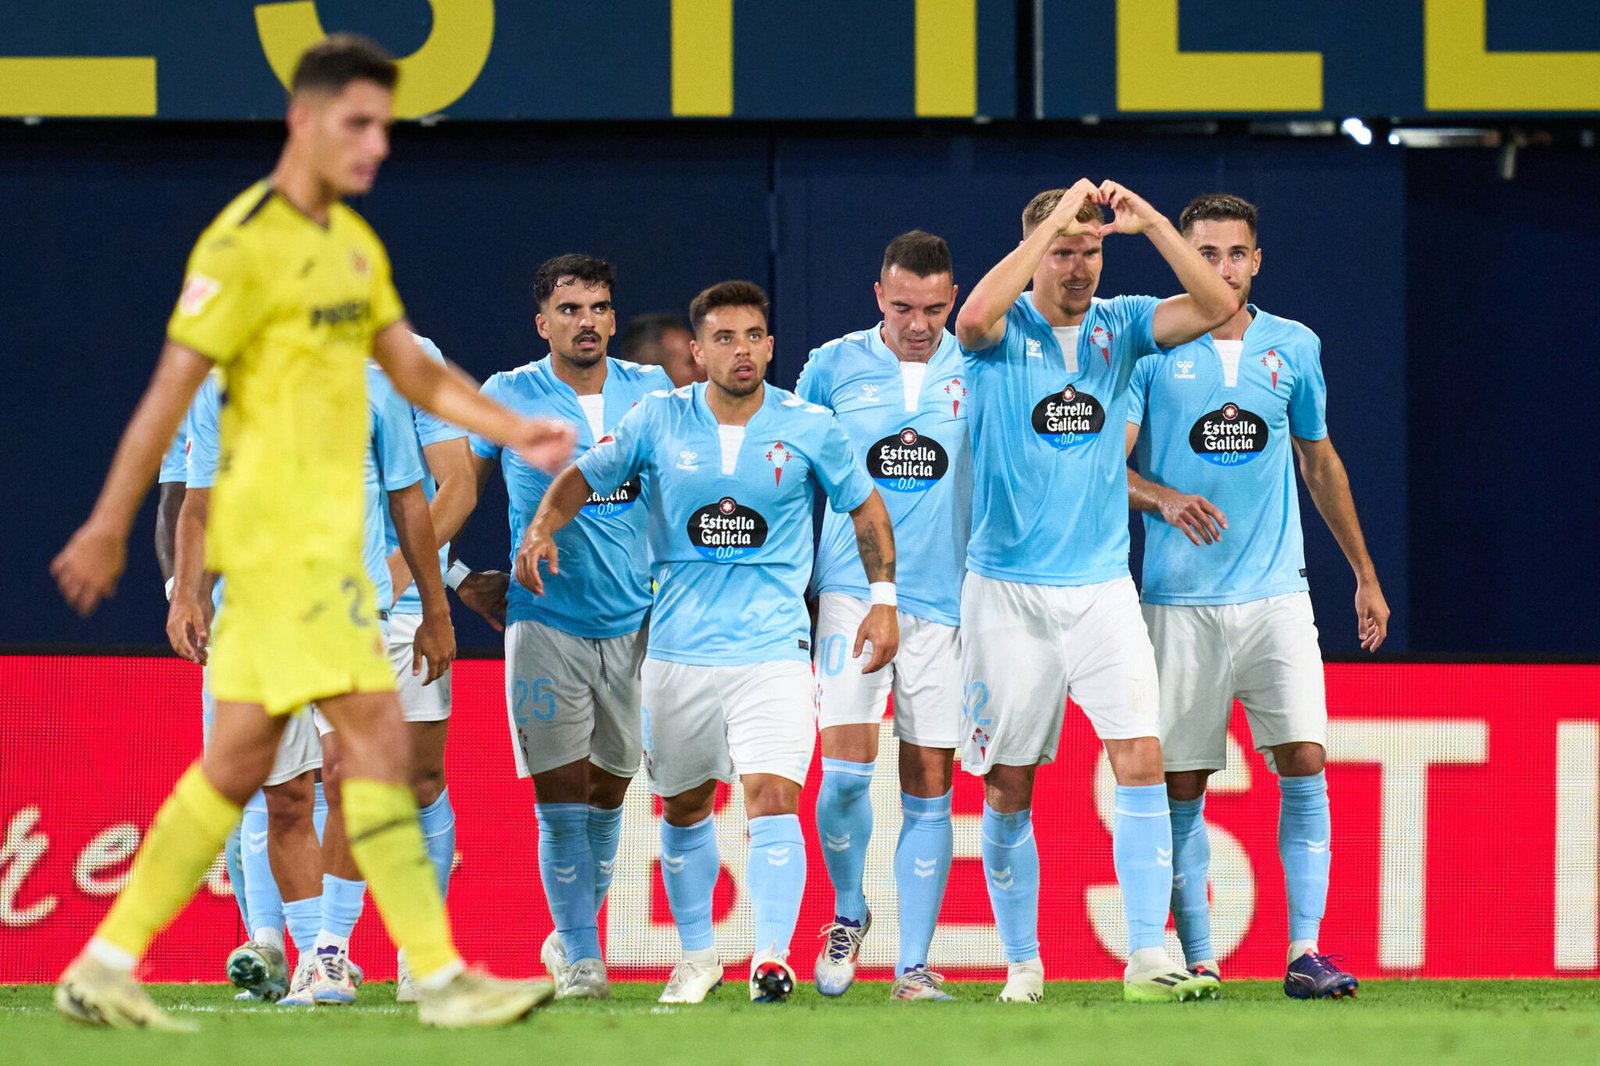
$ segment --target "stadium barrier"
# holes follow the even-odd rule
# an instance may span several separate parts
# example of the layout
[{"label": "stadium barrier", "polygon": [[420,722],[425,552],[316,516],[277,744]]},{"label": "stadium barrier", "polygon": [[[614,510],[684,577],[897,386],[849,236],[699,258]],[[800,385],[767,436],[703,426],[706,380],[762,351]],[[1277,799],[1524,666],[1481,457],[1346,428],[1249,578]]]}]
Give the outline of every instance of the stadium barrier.
[{"label": "stadium barrier", "polygon": [[[1600,666],[1331,664],[1328,669],[1334,879],[1321,944],[1361,977],[1600,976]],[[0,655],[0,982],[51,981],[80,946],[126,879],[130,859],[159,803],[200,745],[199,668],[172,658]],[[515,778],[503,698],[501,661],[456,663],[448,774],[458,827],[458,859],[448,901],[463,954],[509,976],[537,973],[537,948],[552,926],[536,874],[532,786]],[[1069,707],[1059,762],[1040,771],[1034,813],[1042,867],[1041,943],[1050,978],[1108,978],[1120,974],[1123,927],[1108,830],[1113,779],[1082,714]],[[1287,914],[1276,844],[1277,790],[1236,712],[1228,770],[1214,777],[1208,802],[1216,944],[1229,977],[1281,976]],[[657,805],[640,779],[627,800],[623,838],[602,930],[614,978],[662,979],[678,952],[658,871]],[[994,977],[1004,966],[978,859],[981,785],[958,770],[954,797],[956,857],[930,963],[951,976]],[[219,980],[222,959],[243,932],[220,862],[192,904],[152,947],[143,972],[155,980]],[[889,976],[897,940],[891,860],[899,821],[894,746],[887,724],[873,793],[876,825],[867,873],[875,930],[865,943],[863,976]],[[747,959],[752,925],[743,897],[745,834],[741,800],[724,788],[717,815],[722,864],[715,905],[718,943],[725,963]],[[831,900],[811,814],[821,762],[816,760],[802,801],[810,875],[792,957],[802,977],[810,975],[817,929],[830,918]],[[373,978],[393,977],[393,949],[369,903],[351,950]]]}]

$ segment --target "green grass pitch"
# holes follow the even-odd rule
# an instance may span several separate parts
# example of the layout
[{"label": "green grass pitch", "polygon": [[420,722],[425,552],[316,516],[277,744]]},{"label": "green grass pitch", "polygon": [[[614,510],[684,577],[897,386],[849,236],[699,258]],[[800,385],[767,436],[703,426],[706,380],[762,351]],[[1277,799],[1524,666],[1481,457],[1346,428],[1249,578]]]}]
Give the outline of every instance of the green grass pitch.
[{"label": "green grass pitch", "polygon": [[148,1066],[284,1064],[307,1061],[391,1066],[398,1063],[538,1064],[821,1064],[939,1063],[992,1064],[1204,1062],[1210,1066],[1295,1063],[1391,1063],[1418,1066],[1439,1062],[1600,1064],[1600,985],[1593,981],[1429,981],[1368,981],[1354,1002],[1287,1001],[1276,982],[1230,982],[1221,1002],[1174,1005],[1123,1005],[1115,982],[1052,982],[1042,1006],[995,1004],[996,984],[951,982],[958,1004],[900,1004],[887,1002],[887,985],[862,982],[841,1000],[825,1001],[806,985],[786,1005],[750,1005],[741,981],[730,981],[702,1007],[659,1007],[657,984],[618,984],[612,1003],[556,1003],[520,1026],[492,1032],[447,1033],[421,1029],[412,1009],[392,1003],[393,985],[368,985],[356,1006],[301,1012],[232,1003],[233,988],[217,985],[165,985],[152,988],[157,1001],[200,1023],[201,1033],[190,1036],[87,1030],[64,1022],[51,1009],[48,986],[0,986],[0,1061],[17,1066],[32,1063]]}]

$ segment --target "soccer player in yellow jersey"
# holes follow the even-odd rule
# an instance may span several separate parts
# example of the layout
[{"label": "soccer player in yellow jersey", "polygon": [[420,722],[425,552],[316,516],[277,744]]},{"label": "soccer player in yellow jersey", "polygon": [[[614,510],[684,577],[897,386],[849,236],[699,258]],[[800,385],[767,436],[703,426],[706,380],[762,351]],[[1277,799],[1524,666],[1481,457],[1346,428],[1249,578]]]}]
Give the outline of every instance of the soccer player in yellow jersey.
[{"label": "soccer player in yellow jersey", "polygon": [[[370,189],[386,152],[397,66],[374,43],[338,34],[306,51],[292,79],[286,148],[273,174],[228,205],[198,241],[151,385],[133,414],[91,515],[51,565],[68,603],[85,615],[116,588],[131,522],[191,398],[214,364],[222,373],[221,459],[209,517],[207,567],[226,576],[225,599],[210,651],[216,712],[210,747],[180,780],[151,827],[127,885],[83,952],[62,976],[54,1002],[73,1021],[123,1027],[190,1029],[154,1004],[129,974],[151,940],[183,906],[269,768],[288,712],[314,699],[340,732],[345,769],[344,810],[350,846],[392,936],[405,951],[420,992],[420,1020],[447,1028],[501,1024],[521,1017],[553,995],[550,985],[498,981],[466,970],[453,945],[434,874],[426,857],[408,778],[408,740],[362,560],[363,462],[368,422],[364,367],[373,355],[406,399],[450,422],[515,449],[532,464],[555,470],[570,458],[574,433],[566,423],[520,418],[418,349],[393,286],[384,247],[360,217],[339,201]],[[409,561],[413,573],[435,563],[425,555]]]}]

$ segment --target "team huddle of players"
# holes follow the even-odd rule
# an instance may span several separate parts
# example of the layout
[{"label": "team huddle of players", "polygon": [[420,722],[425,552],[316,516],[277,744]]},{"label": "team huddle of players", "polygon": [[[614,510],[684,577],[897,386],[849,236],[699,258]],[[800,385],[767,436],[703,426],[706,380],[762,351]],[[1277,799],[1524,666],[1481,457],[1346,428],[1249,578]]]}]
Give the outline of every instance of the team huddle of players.
[{"label": "team huddle of players", "polygon": [[[1280,846],[1291,913],[1285,991],[1298,999],[1354,995],[1358,982],[1318,949],[1331,839],[1323,763],[1327,726],[1320,658],[1305,577],[1294,463],[1356,573],[1358,629],[1369,651],[1383,642],[1388,614],[1326,426],[1319,342],[1311,330],[1248,303],[1260,259],[1254,206],[1229,194],[1198,197],[1174,224],[1120,183],[1083,181],[1036,195],[1022,214],[1023,240],[959,301],[946,242],[917,230],[891,241],[875,288],[881,322],[813,349],[793,392],[765,382],[773,350],[766,293],[749,281],[712,284],[688,309],[697,384],[607,355],[618,322],[613,268],[585,254],[551,258],[534,277],[537,328],[550,354],[492,377],[471,402],[441,356],[394,310],[361,314],[377,364],[365,364],[365,579],[345,578],[331,601],[268,595],[255,562],[211,542],[281,503],[234,491],[226,517],[210,506],[257,426],[241,408],[263,403],[261,379],[205,332],[230,263],[197,252],[168,337],[202,354],[191,373],[206,379],[185,420],[168,633],[182,654],[207,662],[209,575],[224,573],[207,686],[220,708],[248,705],[276,743],[250,780],[267,788],[244,805],[210,749],[156,820],[192,817],[220,840],[225,814],[245,808],[238,874],[251,938],[227,962],[243,993],[302,1006],[353,1001],[360,978],[347,947],[368,884],[402,951],[399,993],[435,1025],[494,1024],[549,998],[464,972],[441,925],[409,901],[446,892],[455,843],[443,758],[453,643],[443,585],[506,629],[506,704],[518,766],[536,789],[540,876],[556,929],[540,950],[560,998],[610,996],[596,919],[611,880],[624,795],[641,760],[662,807],[660,869],[683,951],[660,1000],[698,1004],[724,979],[711,925],[719,860],[711,807],[719,781],[741,788],[749,820],[750,998],[781,1002],[795,987],[789,956],[807,873],[799,808],[819,729],[823,770],[814,813],[837,903],[814,974],[824,996],[844,995],[873,922],[862,891],[880,723],[892,694],[903,816],[894,858],[900,937],[894,1000],[951,999],[928,960],[950,864],[953,763],[983,778],[982,866],[1009,972],[1000,1000],[1037,1003],[1045,993],[1038,938],[1039,860],[1030,814],[1035,769],[1055,757],[1068,697],[1089,716],[1116,778],[1113,850],[1128,934],[1124,997],[1141,1002],[1217,997],[1222,989],[1207,905],[1206,777],[1225,766],[1228,716],[1236,696],[1281,787]],[[268,639],[304,650],[329,619],[385,646],[406,724],[384,733],[343,702],[385,687],[358,668],[292,685],[242,673],[238,614]],[[79,1020],[133,994],[115,973],[149,942],[122,899],[57,991],[60,1009]],[[445,553],[496,465],[508,489],[511,572],[474,571]],[[1179,296],[1097,298],[1105,238],[1144,233],[1176,274]],[[240,244],[257,214],[290,228],[297,205],[283,166],[218,219]],[[1129,576],[1128,507],[1146,512],[1142,595]],[[332,109],[377,78],[365,67],[307,106]],[[433,883],[396,890],[401,854],[430,858]],[[376,239],[356,253],[356,275],[379,274],[389,284]],[[128,1024],[170,1024],[158,1007],[138,1003]],[[1163,946],[1169,911],[1184,947],[1180,963]],[[398,759],[409,789],[377,792]],[[813,506],[819,490],[829,506],[814,550]],[[285,926],[301,951],[292,976],[283,954]],[[74,579],[88,564],[57,564],[73,602]],[[375,734],[402,752],[378,756]]]}]

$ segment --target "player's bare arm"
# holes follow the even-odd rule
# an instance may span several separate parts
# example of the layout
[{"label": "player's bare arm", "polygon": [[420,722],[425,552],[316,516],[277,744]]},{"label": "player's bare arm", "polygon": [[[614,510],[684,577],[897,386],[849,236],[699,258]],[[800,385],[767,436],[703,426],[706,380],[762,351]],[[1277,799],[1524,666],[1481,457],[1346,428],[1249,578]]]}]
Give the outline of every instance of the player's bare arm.
[{"label": "player's bare arm", "polygon": [[518,581],[536,595],[544,594],[543,578],[539,571],[539,563],[543,561],[551,574],[559,574],[558,550],[553,540],[554,534],[574,519],[594,490],[577,466],[570,466],[556,477],[542,499],[533,519],[525,531],[515,559],[515,574]]},{"label": "player's bare arm", "polygon": [[1084,203],[1097,198],[1099,190],[1085,177],[1070,188],[1044,223],[1038,226],[976,284],[956,317],[955,332],[962,346],[973,352],[995,346],[1004,337],[1006,314],[1029,284],[1051,244],[1057,237],[1094,234],[1095,227],[1076,218]]},{"label": "player's bare arm", "polygon": [[165,343],[153,375],[122,436],[98,498],[87,521],[76,531],[51,564],[51,572],[67,602],[81,615],[91,614],[103,599],[113,595],[126,563],[126,544],[136,513],[158,472],[161,461],[187,411],[190,402],[212,367],[212,362],[191,349],[170,341]]},{"label": "player's bare arm", "polygon": [[1152,327],[1155,341],[1167,347],[1191,341],[1228,321],[1240,308],[1238,297],[1210,264],[1185,239],[1174,224],[1141,197],[1116,182],[1107,180],[1097,190],[1100,202],[1112,209],[1113,219],[1098,229],[1101,237],[1113,234],[1145,234],[1171,268],[1186,292],[1162,301],[1155,311]]},{"label": "player's bare arm", "polygon": [[388,506],[401,553],[414,573],[422,608],[422,620],[417,631],[411,670],[414,677],[426,670],[424,684],[430,684],[443,675],[457,652],[443,581],[437,565],[438,544],[432,524],[426,495],[420,482],[388,493]]},{"label": "player's bare arm", "polygon": [[[479,615],[497,632],[504,632],[510,579],[509,573],[495,570],[473,572],[461,581],[455,590],[462,603]],[[468,445],[466,452],[466,458],[471,479],[473,508],[480,497],[495,466],[492,462],[474,453]],[[457,532],[464,526],[466,515],[459,526]]]},{"label": "player's bare arm", "polygon": [[[1196,546],[1218,543],[1227,524],[1225,514],[1205,497],[1185,493],[1147,478],[1131,466],[1127,470],[1130,509],[1139,512],[1157,513],[1167,522],[1181,531]],[[1139,435],[1139,427],[1130,423],[1126,429],[1126,452],[1130,457]]]},{"label": "player's bare arm", "polygon": [[[451,542],[457,537],[477,503],[480,487],[472,461],[474,457],[465,436],[435,443],[422,448],[424,459],[437,487],[428,509],[436,537],[441,545]],[[388,563],[395,596],[399,598],[412,582],[413,576],[402,552],[398,548],[389,556]]]},{"label": "player's bare arm", "polygon": [[430,360],[414,339],[410,323],[401,318],[374,336],[373,355],[403,397],[440,418],[517,451],[528,463],[549,471],[557,470],[570,460],[576,437],[572,426],[556,419],[523,419],[481,393],[465,375]]},{"label": "player's bare arm", "polygon": [[173,584],[166,626],[169,643],[175,652],[189,661],[204,665],[209,641],[209,613],[205,609],[207,593],[204,578],[205,529],[209,513],[210,488],[193,488],[186,491],[175,523]]},{"label": "player's bare arm", "polygon": [[174,546],[177,519],[185,494],[185,485],[181,482],[162,482],[157,485],[158,494],[155,535],[155,550],[159,571],[163,582],[170,582],[174,576]]},{"label": "player's bare arm", "polygon": [[1353,570],[1357,583],[1355,602],[1361,647],[1374,653],[1386,639],[1390,610],[1383,595],[1358,519],[1346,469],[1329,438],[1313,441],[1292,437],[1292,443],[1299,462],[1301,474],[1317,508]]},{"label": "player's bare arm", "polygon": [[[866,500],[851,513],[859,554],[869,583],[894,583],[896,568],[894,536],[890,516],[877,491],[873,490]],[[859,658],[867,642],[872,644],[872,655],[861,672],[874,673],[892,661],[898,650],[899,636],[896,606],[876,602],[869,609],[858,630],[852,655]]]}]

